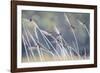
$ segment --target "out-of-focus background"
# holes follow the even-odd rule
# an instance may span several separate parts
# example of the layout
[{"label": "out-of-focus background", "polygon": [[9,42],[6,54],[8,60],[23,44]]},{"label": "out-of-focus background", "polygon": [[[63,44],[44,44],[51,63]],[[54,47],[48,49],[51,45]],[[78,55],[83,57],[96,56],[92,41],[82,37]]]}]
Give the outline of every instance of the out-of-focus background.
[{"label": "out-of-focus background", "polygon": [[[0,2],[0,73],[10,73],[10,53],[11,55],[10,48],[11,50],[10,45],[11,45],[10,42],[10,17],[11,19],[10,12],[10,0],[3,0],[1,1]],[[61,72],[66,73],[88,73],[86,72],[91,73],[99,73],[100,71],[100,56],[99,58],[100,54],[100,48],[99,50],[100,46],[99,44],[100,42],[100,38],[98,38],[98,67],[96,68],[91,68],[81,69],[77,69],[61,70],[49,71],[35,72],[33,73],[56,73],[56,72],[61,73]],[[39,1],[50,2],[65,3],[80,4],[94,5],[98,5],[98,13],[100,13],[100,0],[31,0],[34,1]],[[100,37],[100,28],[99,30],[100,24],[99,26],[100,22],[99,20],[100,18],[100,14],[98,14],[98,28],[97,26],[98,30],[98,37]],[[34,72],[30,72],[31,73],[32,73]]]}]

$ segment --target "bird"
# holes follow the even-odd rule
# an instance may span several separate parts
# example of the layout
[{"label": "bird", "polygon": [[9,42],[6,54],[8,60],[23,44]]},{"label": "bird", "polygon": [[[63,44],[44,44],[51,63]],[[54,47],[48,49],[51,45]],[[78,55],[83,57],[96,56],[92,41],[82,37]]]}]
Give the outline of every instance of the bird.
[{"label": "bird", "polygon": [[75,30],[75,26],[71,25],[71,28]]}]

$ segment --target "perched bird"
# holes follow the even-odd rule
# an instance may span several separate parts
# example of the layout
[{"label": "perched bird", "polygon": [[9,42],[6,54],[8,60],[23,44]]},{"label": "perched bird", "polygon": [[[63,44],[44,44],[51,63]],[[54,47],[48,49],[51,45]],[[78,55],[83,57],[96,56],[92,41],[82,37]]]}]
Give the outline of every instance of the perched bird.
[{"label": "perched bird", "polygon": [[75,26],[71,25],[72,29],[75,29]]}]

